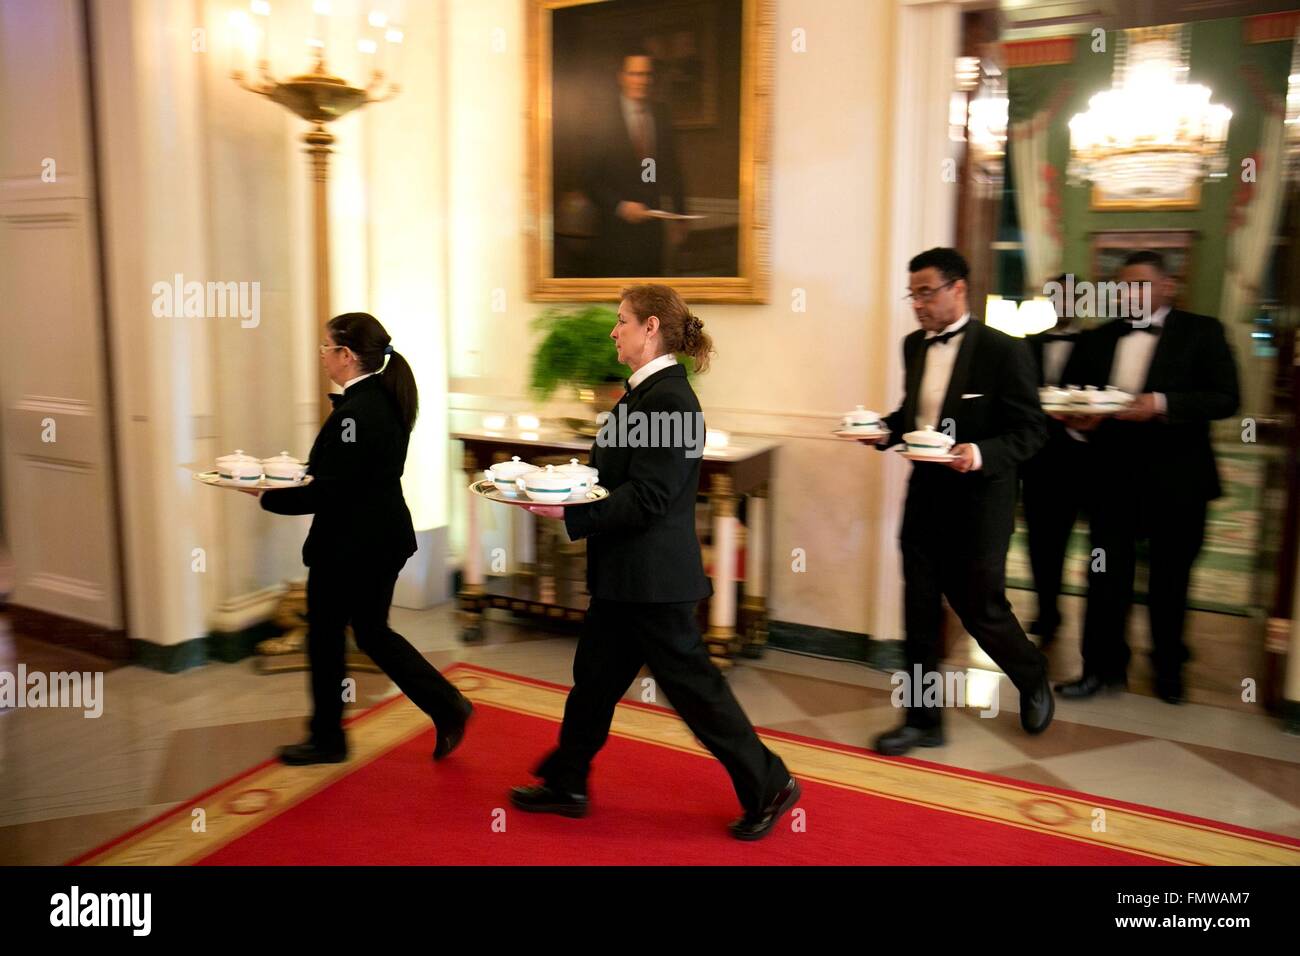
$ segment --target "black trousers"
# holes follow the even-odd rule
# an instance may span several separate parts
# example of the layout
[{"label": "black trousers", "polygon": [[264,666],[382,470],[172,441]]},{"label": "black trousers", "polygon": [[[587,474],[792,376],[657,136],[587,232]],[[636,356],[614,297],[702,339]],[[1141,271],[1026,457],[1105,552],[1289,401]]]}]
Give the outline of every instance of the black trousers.
[{"label": "black trousers", "polygon": [[369,565],[359,562],[315,564],[309,569],[307,586],[308,618],[307,648],[311,669],[310,677],[313,707],[310,729],[311,739],[322,747],[332,748],[342,746],[343,681],[345,676],[345,628],[350,622],[358,646],[392,679],[399,689],[437,724],[458,720],[463,695],[400,635],[388,628],[388,616],[395,584],[402,565]]},{"label": "black trousers", "polygon": [[1049,630],[1056,630],[1061,619],[1059,607],[1065,557],[1076,520],[1083,509],[1083,500],[1088,476],[1085,444],[1054,432],[1047,446],[1022,468],[1022,492],[1029,556],[1037,598],[1039,623]]},{"label": "black trousers", "polygon": [[617,703],[645,664],[687,726],[728,771],[743,809],[753,812],[767,806],[790,778],[781,759],[764,746],[702,642],[695,616],[697,602],[654,604],[610,601],[592,598],[574,660],[574,685],[567,698],[559,745],[534,770],[548,786],[585,794],[591,762],[606,742]]},{"label": "black trousers", "polygon": [[1124,679],[1131,654],[1126,637],[1128,615],[1133,598],[1137,540],[1149,541],[1148,607],[1152,642],[1152,663],[1158,678],[1177,679],[1189,655],[1183,637],[1191,569],[1204,543],[1207,501],[1129,490],[1111,485],[1110,493],[1091,506],[1091,545],[1088,599],[1082,644],[1083,672],[1112,682]]},{"label": "black trousers", "polygon": [[[1003,671],[1022,694],[1037,689],[1046,677],[1046,659],[1026,636],[1005,595],[1005,560],[1009,534],[1002,544],[973,551],[963,547],[959,539],[933,528],[929,533],[903,537],[902,543],[904,585],[905,651],[909,676],[919,663],[924,675],[939,672],[942,617],[942,598],[946,598],[968,632]],[[908,707],[907,723],[913,727],[932,728],[942,724],[941,707],[920,705]]]}]

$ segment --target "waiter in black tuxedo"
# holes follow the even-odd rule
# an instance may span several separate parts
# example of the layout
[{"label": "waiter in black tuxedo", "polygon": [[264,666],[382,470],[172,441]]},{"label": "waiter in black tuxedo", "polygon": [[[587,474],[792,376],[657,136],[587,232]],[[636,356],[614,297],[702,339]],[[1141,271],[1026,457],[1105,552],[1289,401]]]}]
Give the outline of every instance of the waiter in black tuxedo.
[{"label": "waiter in black tuxedo", "polygon": [[312,446],[307,469],[313,480],[309,484],[259,493],[263,509],[283,515],[314,515],[303,549],[303,562],[308,566],[307,597],[308,636],[313,713],[306,742],[281,748],[280,760],[291,765],[343,762],[348,756],[342,723],[346,625],[351,624],[357,644],[437,726],[434,759],[443,759],[460,743],[473,708],[467,699],[400,635],[388,628],[388,614],[399,570],[417,549],[413,525],[400,485],[410,436],[418,410],[417,388],[408,362],[392,348],[390,336],[373,315],[347,312],[330,320],[320,350],[323,364],[331,380],[345,391],[329,395],[334,407]]},{"label": "waiter in black tuxedo", "polygon": [[653,100],[654,59],[648,52],[636,48],[623,57],[618,75],[618,96],[603,112],[591,135],[586,190],[599,211],[600,275],[653,277],[664,275],[665,235],[676,245],[686,237],[682,221],[667,221],[647,216],[648,211],[672,206],[670,212],[685,213],[684,185],[671,118],[664,105]]},{"label": "waiter in black tuxedo", "polygon": [[[619,360],[632,369],[627,392],[614,409],[612,417],[667,414],[691,422],[698,440],[694,447],[638,447],[608,443],[619,438],[598,439],[590,458],[610,496],[601,501],[576,507],[528,505],[535,514],[563,519],[570,539],[587,538],[587,579],[591,600],[574,662],[574,685],[567,699],[559,744],[534,770],[543,784],[513,788],[510,801],[519,809],[582,817],[588,810],[587,780],[592,760],[606,742],[617,703],[645,665],[689,728],[728,771],[744,812],[730,827],[731,834],[742,841],[762,838],[799,799],[801,790],[779,757],[763,745],[703,644],[696,619],[697,603],[713,593],[704,569],[694,522],[705,430],[700,405],[675,354],[691,355],[699,372],[707,369],[712,340],[675,291],[663,285],[638,285],[624,290],[613,332]],[[636,426],[629,418],[627,434]]]},{"label": "waiter in black tuxedo", "polygon": [[[1044,650],[1054,642],[1061,619],[1059,603],[1065,557],[1073,528],[1082,506],[1088,464],[1086,444],[1071,437],[1062,422],[1048,418],[1048,439],[1040,451],[1021,466],[1022,492],[1030,562],[1037,596],[1038,614],[1028,633],[1037,635]],[[1058,321],[1053,329],[1024,337],[1033,359],[1040,386],[1065,386],[1065,371],[1070,354],[1081,331],[1073,314],[1073,282],[1065,274],[1053,280],[1058,291],[1053,300],[1057,307]],[[1044,291],[1051,292],[1051,282]]]},{"label": "waiter in black tuxedo", "polygon": [[[904,338],[905,394],[902,406],[883,420],[890,433],[876,444],[882,449],[898,444],[906,433],[930,425],[955,437],[953,463],[915,463],[909,483],[900,535],[905,593],[905,651],[909,677],[939,673],[942,598],[946,598],[969,632],[1020,691],[1020,720],[1027,733],[1042,733],[1055,712],[1043,654],[1027,639],[1005,596],[1005,564],[1014,521],[1018,467],[1042,446],[1046,433],[1031,360],[1022,342],[971,319],[967,303],[969,266],[954,248],[931,248],[910,261],[909,298],[921,328]],[[874,749],[890,756],[945,743],[940,708],[922,704],[920,687],[915,687],[904,724],[878,737]]]},{"label": "waiter in black tuxedo", "polygon": [[1172,308],[1173,283],[1159,252],[1136,252],[1127,257],[1119,277],[1129,295],[1129,319],[1116,319],[1089,332],[1079,339],[1066,372],[1072,383],[1115,386],[1137,396],[1132,409],[1111,419],[1074,419],[1069,424],[1086,434],[1097,470],[1090,516],[1093,549],[1105,563],[1090,562],[1088,600],[1082,645],[1083,677],[1057,687],[1062,696],[1076,698],[1124,688],[1130,652],[1125,635],[1133,591],[1137,539],[1149,539],[1150,567],[1148,601],[1157,695],[1169,703],[1183,702],[1182,668],[1189,656],[1183,638],[1190,572],[1204,540],[1208,502],[1222,495],[1208,423],[1234,415],[1239,405],[1238,375],[1222,326],[1217,319]]}]

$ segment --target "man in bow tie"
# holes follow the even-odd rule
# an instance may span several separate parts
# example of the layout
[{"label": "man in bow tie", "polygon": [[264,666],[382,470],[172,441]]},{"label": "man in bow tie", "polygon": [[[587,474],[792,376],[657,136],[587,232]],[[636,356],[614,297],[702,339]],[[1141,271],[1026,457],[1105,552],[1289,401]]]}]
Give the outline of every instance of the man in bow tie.
[{"label": "man in bow tie", "polygon": [[[1022,494],[1029,556],[1037,599],[1038,613],[1028,632],[1039,636],[1041,648],[1046,649],[1054,642],[1061,620],[1059,604],[1064,562],[1073,528],[1081,509],[1088,445],[1071,437],[1062,422],[1048,419],[1048,440],[1039,452],[1021,467]],[[1040,386],[1065,386],[1065,368],[1080,332],[1074,313],[1073,278],[1062,275],[1044,285],[1044,294],[1052,301],[1058,316],[1056,325],[1050,331],[1024,336],[1034,361]]]},{"label": "man in bow tie", "polygon": [[[1038,399],[1032,362],[1022,342],[972,319],[967,305],[969,268],[955,249],[934,248],[911,259],[908,300],[921,327],[906,337],[903,346],[906,381],[903,404],[883,421],[890,433],[876,445],[883,449],[899,443],[909,432],[931,426],[954,437],[952,463],[915,462],[909,483],[900,538],[903,560],[906,656],[909,679],[939,673],[942,602],[945,598],[982,649],[997,663],[1020,692],[1020,720],[1027,733],[1041,733],[1051,721],[1054,705],[1043,655],[1025,635],[1005,596],[1005,562],[1014,519],[1018,466],[1036,452],[1045,439],[1046,421]],[[884,755],[902,755],[914,748],[944,744],[941,710],[914,688],[903,725],[878,737],[874,748]]]},{"label": "man in bow tie", "polygon": [[1210,421],[1235,415],[1239,404],[1238,378],[1234,360],[1219,320],[1173,308],[1173,283],[1160,253],[1146,251],[1129,254],[1118,277],[1127,293],[1128,314],[1085,333],[1078,341],[1066,372],[1069,381],[1083,385],[1114,385],[1137,397],[1129,410],[1110,419],[1094,418],[1069,422],[1087,437],[1095,469],[1089,481],[1092,554],[1082,647],[1083,677],[1056,688],[1063,697],[1078,698],[1125,688],[1129,650],[1125,634],[1133,594],[1137,540],[1149,541],[1148,603],[1156,693],[1169,704],[1184,700],[1183,667],[1189,656],[1183,636],[1191,569],[1204,541],[1208,502],[1222,493],[1211,441]]}]

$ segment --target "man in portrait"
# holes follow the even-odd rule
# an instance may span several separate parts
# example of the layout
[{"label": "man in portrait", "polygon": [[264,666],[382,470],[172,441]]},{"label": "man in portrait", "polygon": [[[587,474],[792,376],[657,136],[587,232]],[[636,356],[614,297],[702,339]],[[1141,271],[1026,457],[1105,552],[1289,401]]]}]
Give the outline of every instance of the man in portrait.
[{"label": "man in portrait", "polygon": [[655,60],[650,53],[640,46],[629,48],[621,58],[617,74],[617,93],[598,113],[592,125],[584,190],[599,212],[594,266],[600,276],[664,276],[666,243],[679,244],[685,237],[685,223],[650,216],[653,209],[685,213],[684,185],[671,118],[665,105],[654,99]]}]

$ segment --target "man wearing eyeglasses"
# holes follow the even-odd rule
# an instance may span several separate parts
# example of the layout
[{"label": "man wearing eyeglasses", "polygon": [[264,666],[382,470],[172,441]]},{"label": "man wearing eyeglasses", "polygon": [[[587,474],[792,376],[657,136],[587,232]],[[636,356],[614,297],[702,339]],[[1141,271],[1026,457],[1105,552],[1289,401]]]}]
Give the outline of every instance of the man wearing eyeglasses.
[{"label": "man wearing eyeglasses", "polygon": [[[1005,597],[1005,563],[1014,520],[1018,470],[1046,441],[1046,419],[1039,404],[1033,362],[1023,342],[971,319],[967,301],[969,267],[954,248],[933,248],[911,259],[908,299],[921,328],[904,338],[905,392],[901,406],[883,421],[890,433],[876,443],[881,450],[898,444],[906,433],[931,426],[956,438],[951,463],[916,462],[910,477],[900,538],[903,560],[906,661],[910,678],[938,673],[943,599],[947,600],[967,630],[1020,691],[1021,726],[1030,734],[1041,733],[1051,723],[1054,707],[1044,656],[1028,639]],[[903,725],[878,737],[874,749],[888,756],[944,744],[940,706],[922,703],[916,687]]]}]

